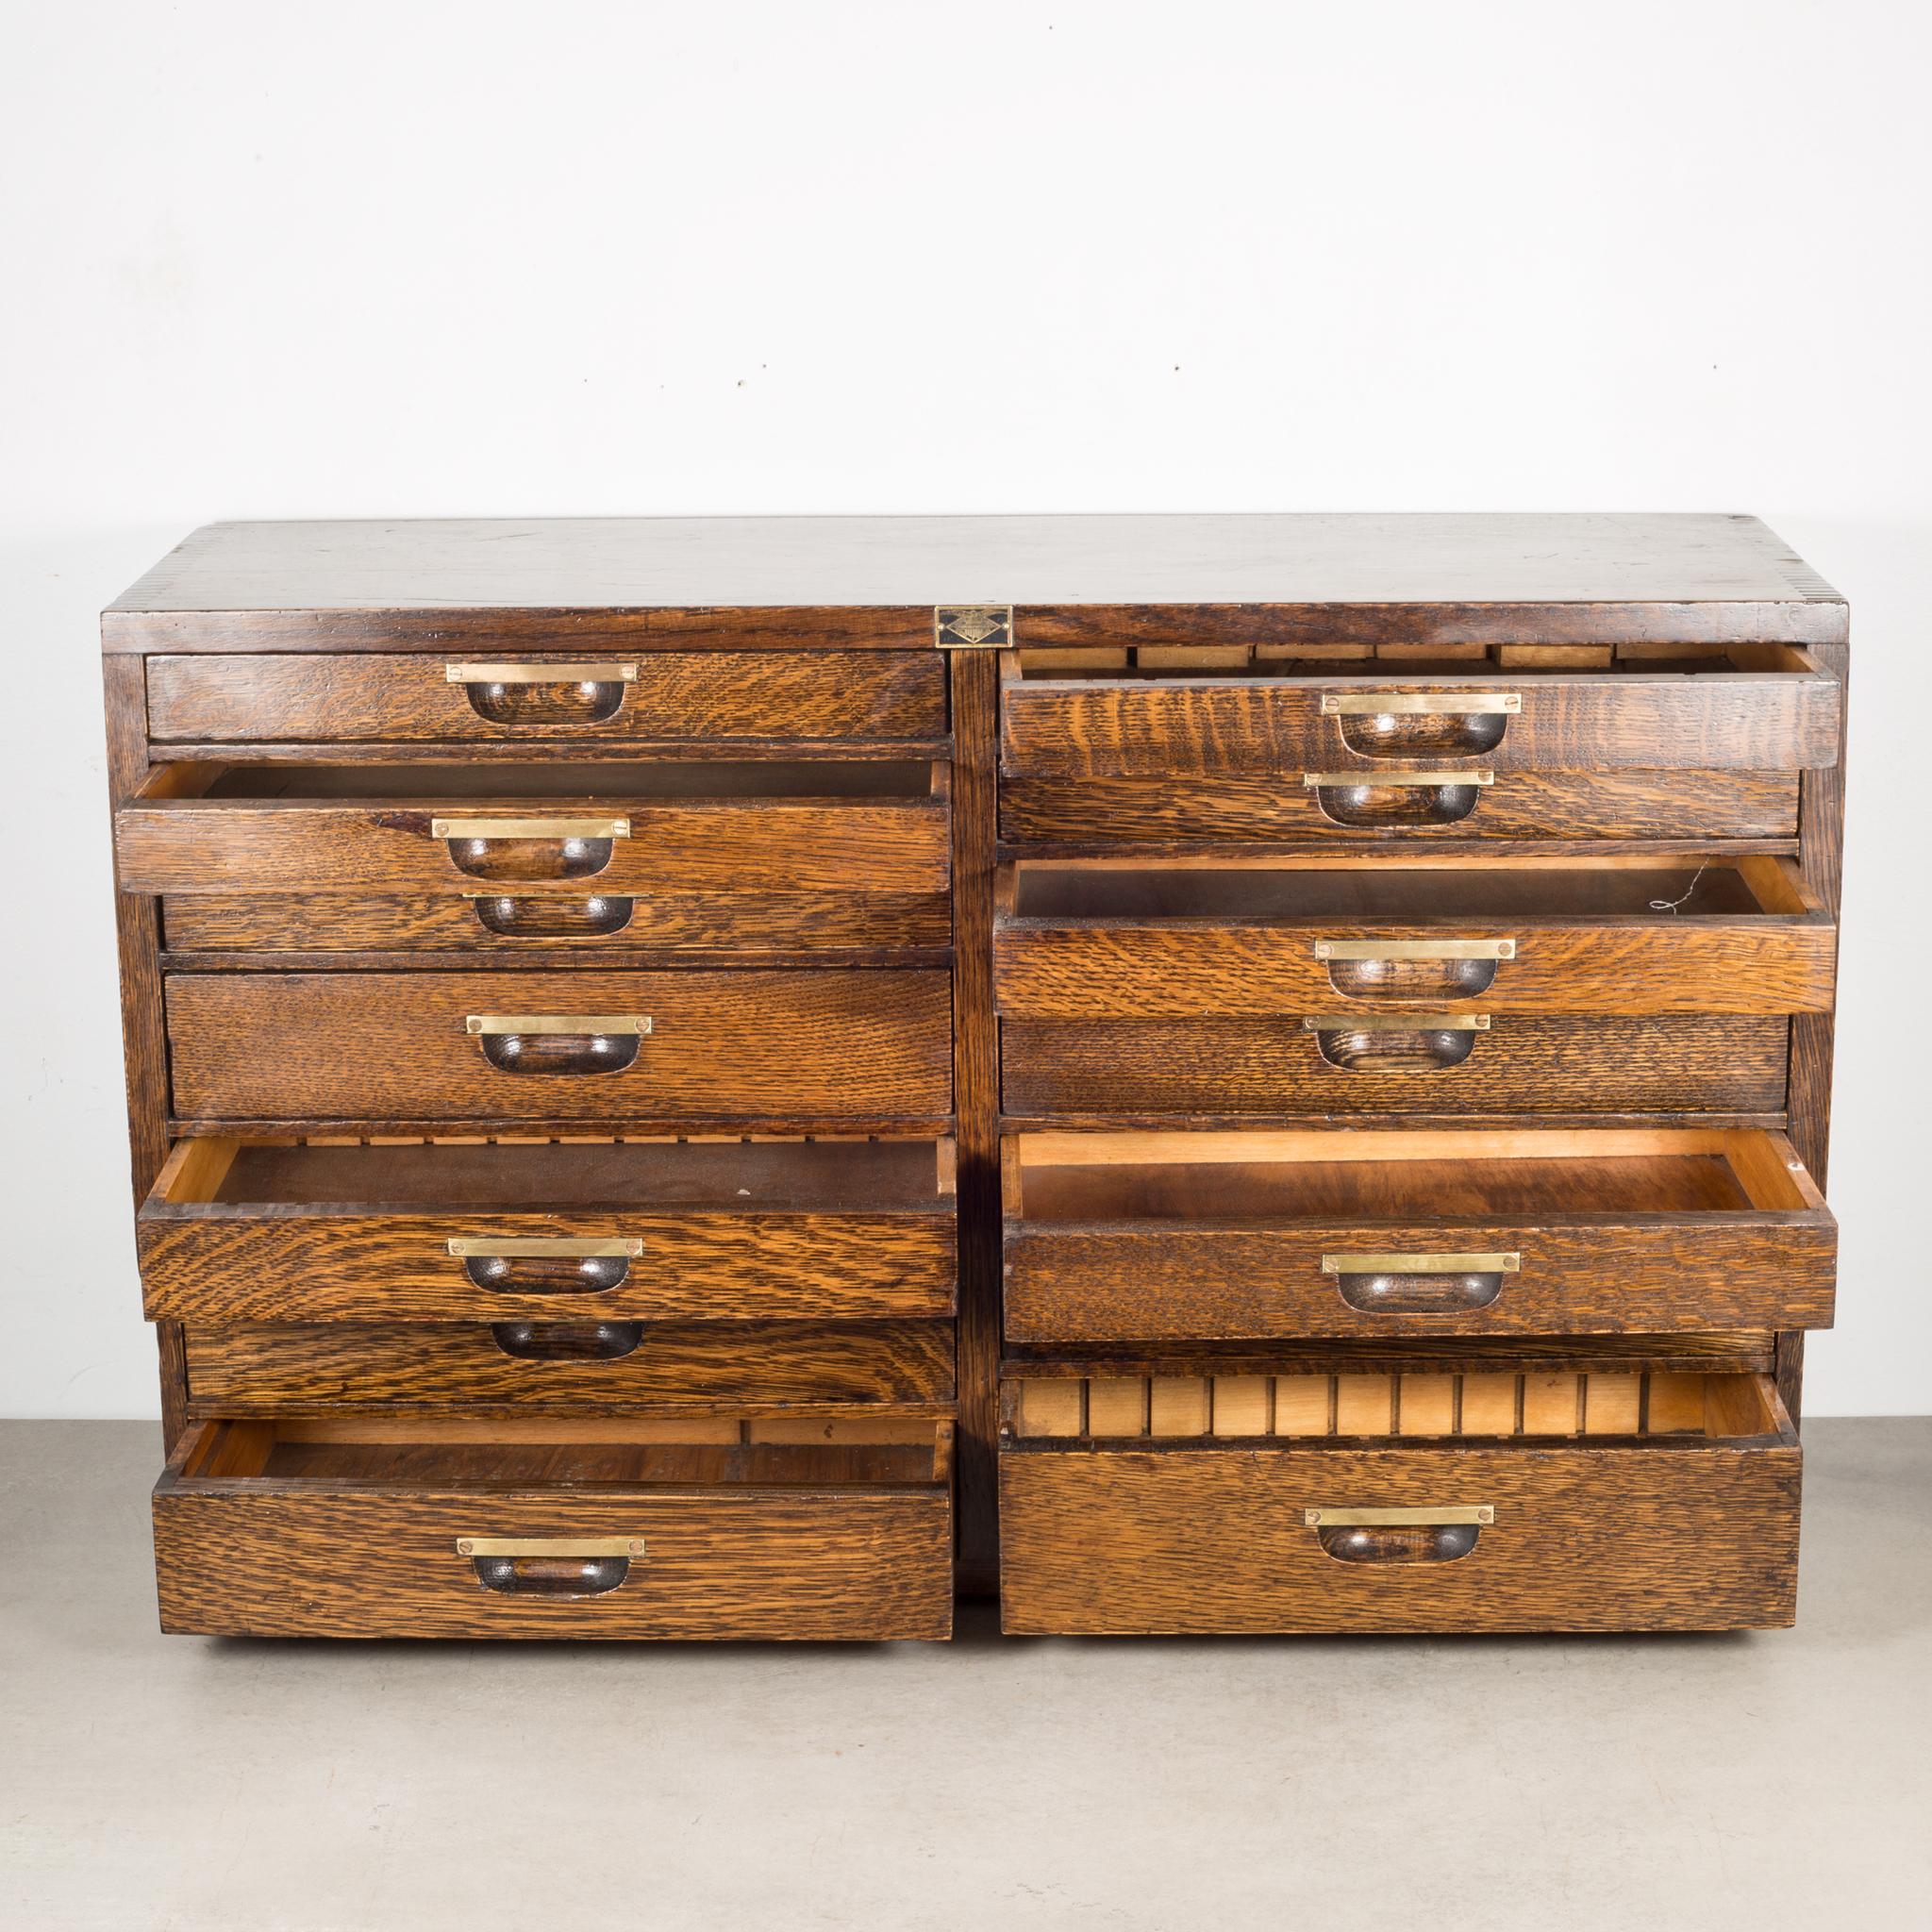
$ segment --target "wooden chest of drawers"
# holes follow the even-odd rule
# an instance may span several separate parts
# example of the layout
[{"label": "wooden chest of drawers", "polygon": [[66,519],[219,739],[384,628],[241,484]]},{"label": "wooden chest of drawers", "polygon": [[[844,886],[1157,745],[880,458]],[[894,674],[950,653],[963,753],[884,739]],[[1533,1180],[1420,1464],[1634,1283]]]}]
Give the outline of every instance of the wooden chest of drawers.
[{"label": "wooden chest of drawers", "polygon": [[1836,1230],[1823,1199],[1837,952],[1845,605],[1750,518],[1451,516],[705,520],[214,526],[191,540],[103,618],[129,1093],[144,1308],[159,1331],[168,1461],[154,1501],[164,1627],[263,1634],[884,1639],[947,1635],[955,1590],[1001,1592],[1006,1627],[1026,1633],[1674,1629],[1786,1624],[1794,1612],[1803,1331],[1832,1320]]}]

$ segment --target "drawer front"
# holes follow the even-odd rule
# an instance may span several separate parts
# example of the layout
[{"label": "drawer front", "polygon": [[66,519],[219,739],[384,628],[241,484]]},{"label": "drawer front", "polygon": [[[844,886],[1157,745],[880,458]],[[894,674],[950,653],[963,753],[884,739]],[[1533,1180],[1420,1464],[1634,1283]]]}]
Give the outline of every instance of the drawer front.
[{"label": "drawer front", "polygon": [[1051,1345],[1113,1341],[1242,1341],[1292,1338],[1655,1333],[1829,1327],[1834,1310],[1836,1238],[1830,1225],[1794,1225],[1770,1214],[1732,1227],[1684,1217],[1593,1217],[1566,1226],[1455,1221],[1362,1226],[1302,1222],[1270,1227],[1174,1224],[1155,1228],[1008,1224],[1005,1235],[1005,1332],[1012,1341]]},{"label": "drawer front", "polygon": [[285,1322],[636,1321],[690,1323],[780,1320],[845,1322],[948,1316],[955,1310],[957,1236],[952,1214],[647,1212],[500,1213],[452,1208],[433,1214],[300,1209],[258,1216],[144,1211],[137,1232],[147,1319],[214,1323]]},{"label": "drawer front", "polygon": [[1284,774],[1470,760],[1494,770],[1686,769],[1802,770],[1832,766],[1838,758],[1840,688],[1798,651],[1771,647],[1791,669],[1701,675],[1623,673],[1447,680],[1143,679],[1007,679],[1002,688],[1001,760],[1004,772],[1042,776],[1118,776],[1253,772]]},{"label": "drawer front", "polygon": [[508,900],[497,923],[528,925],[550,898],[578,908],[590,898],[672,896],[674,905],[744,894],[934,894],[946,890],[951,861],[944,799],[694,801],[553,807],[525,800],[495,804],[335,804],[304,800],[169,798],[131,803],[115,814],[119,877],[124,891],[172,895],[347,892],[478,900],[448,907],[445,916],[475,920]]},{"label": "drawer front", "polygon": [[765,1120],[935,1118],[951,1110],[950,976],[940,971],[824,971],[808,973],[175,974],[165,988],[175,1107],[179,1117],[199,1120],[597,1119],[611,1123],[734,1117]]},{"label": "drawer front", "polygon": [[594,891],[446,889],[391,896],[311,891],[239,894],[169,894],[161,904],[166,944],[175,951],[233,953],[450,952],[501,959],[539,958],[560,947],[625,950],[792,953],[886,948],[945,948],[952,938],[951,900],[947,891],[755,891],[723,888],[622,892]]},{"label": "drawer front", "polygon": [[[168,1632],[258,1636],[814,1640],[942,1639],[950,1635],[952,1593],[951,1502],[943,1486],[579,1493],[538,1487],[467,1495],[424,1490],[330,1495],[260,1482],[192,1487],[165,1479],[154,1497],[153,1519],[162,1628]],[[642,1555],[609,1558],[622,1579],[594,1596],[555,1596],[486,1585],[484,1568],[456,1546],[477,1538],[604,1545],[641,1542]]]},{"label": "drawer front", "polygon": [[[1175,842],[1320,845],[1360,838],[1365,831],[1417,843],[1474,839],[1790,839],[1797,829],[1798,781],[1795,774],[1721,771],[1496,771],[1487,786],[1391,789],[1369,794],[1355,808],[1342,795],[1274,777],[1024,777],[1000,783],[1000,836],[1011,845],[1100,851],[1158,847]],[[1348,818],[1330,817],[1324,796]]]},{"label": "drawer front", "polygon": [[146,660],[150,733],[158,741],[196,742],[541,741],[559,738],[627,741],[729,743],[934,740],[947,732],[943,658],[938,652],[522,652],[484,659],[397,655],[163,655]]},{"label": "drawer front", "polygon": [[[1794,1615],[1801,1458],[1791,1443],[1427,1447],[1003,1448],[1000,1457],[1002,1620],[1008,1634],[1685,1630],[1789,1625]],[[1391,1560],[1343,1560],[1329,1552],[1306,1512],[1388,1507],[1439,1511],[1474,1506],[1493,1510],[1465,1552],[1447,1560],[1420,1535]]]},{"label": "drawer front", "polygon": [[740,1405],[944,1403],[953,1399],[955,1331],[948,1321],[838,1324],[808,1323],[665,1324],[553,1316],[545,1321],[453,1324],[334,1323],[271,1324],[186,1331],[192,1413],[197,1416],[258,1416],[341,1409],[433,1409],[474,1407],[530,1412],[636,1409],[662,1403]]},{"label": "drawer front", "polygon": [[1495,1016],[1479,1031],[1308,1028],[1301,1018],[1207,1019],[1001,1020],[1002,1106],[1010,1116],[1225,1118],[1431,1113],[1463,1118],[1493,1113],[1779,1112],[1786,1103],[1790,1025],[1781,1016],[1573,1017],[1513,1013]]}]

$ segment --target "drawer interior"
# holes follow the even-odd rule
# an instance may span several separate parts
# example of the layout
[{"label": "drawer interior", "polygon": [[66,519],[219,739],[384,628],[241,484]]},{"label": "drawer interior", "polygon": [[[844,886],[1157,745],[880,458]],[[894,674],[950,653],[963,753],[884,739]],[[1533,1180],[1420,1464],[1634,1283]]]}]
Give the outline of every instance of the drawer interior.
[{"label": "drawer interior", "polygon": [[1510,677],[1598,674],[1701,675],[1764,672],[1816,673],[1818,666],[1807,653],[1793,646],[1764,642],[1735,642],[1724,645],[1628,641],[1612,644],[1335,642],[1191,644],[1175,642],[1019,649],[1016,672],[1022,680],[1209,678],[1322,678],[1354,675],[1409,680],[1507,672]]},{"label": "drawer interior", "polygon": [[927,798],[944,784],[945,768],[926,762],[893,760],[624,762],[613,760],[491,761],[358,764],[242,762],[175,763],[158,767],[138,795],[144,799],[336,801],[464,801],[616,798],[677,800],[771,798],[889,800]]},{"label": "drawer interior", "polygon": [[262,1209],[346,1207],[383,1212],[434,1212],[461,1206],[501,1212],[578,1208],[685,1208],[718,1211],[933,1212],[952,1206],[954,1150],[951,1141],[255,1141],[213,1137],[180,1141],[157,1182],[148,1208],[224,1207]]},{"label": "drawer interior", "polygon": [[1641,1129],[1635,1130],[1112,1134],[1024,1133],[1006,1139],[1007,1215],[1032,1223],[1290,1219],[1434,1221],[1446,1216],[1532,1218],[1580,1213],[1714,1213],[1822,1209],[1824,1201],[1783,1139],[1758,1129]]},{"label": "drawer interior", "polygon": [[636,1421],[565,1419],[544,1422],[216,1420],[202,1426],[185,1452],[178,1474],[179,1488],[213,1481],[443,1491],[518,1485],[636,1488],[641,1485],[752,1486],[943,1483],[949,1478],[953,1424],[926,1418],[752,1419],[701,1418]]},{"label": "drawer interior", "polygon": [[1773,1379],[1761,1374],[1655,1372],[1580,1373],[1535,1367],[1513,1371],[1197,1375],[1103,1375],[1009,1378],[1003,1386],[1007,1430],[1014,1440],[1058,1442],[1279,1438],[1302,1441],[1455,1437],[1488,1441],[1603,1436],[1742,1441],[1795,1439]]},{"label": "drawer interior", "polygon": [[1402,922],[1435,919],[1530,918],[1674,919],[1804,912],[1811,903],[1789,863],[1766,857],[1458,859],[1454,863],[1362,861],[1352,859],[1242,864],[1021,860],[1010,866],[1003,910],[1012,919],[1048,921],[1243,921],[1314,919]]}]

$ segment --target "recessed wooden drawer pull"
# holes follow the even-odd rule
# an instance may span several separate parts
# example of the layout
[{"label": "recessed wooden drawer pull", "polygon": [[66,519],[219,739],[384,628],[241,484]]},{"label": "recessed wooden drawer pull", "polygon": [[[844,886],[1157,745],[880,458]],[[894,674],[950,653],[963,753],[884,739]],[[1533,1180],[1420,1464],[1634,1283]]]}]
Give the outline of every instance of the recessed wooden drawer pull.
[{"label": "recessed wooden drawer pull", "polygon": [[639,675],[636,662],[583,661],[557,663],[506,662],[446,663],[446,682],[463,686],[471,708],[480,717],[499,724],[555,725],[604,724],[622,709],[628,688]]},{"label": "recessed wooden drawer pull", "polygon": [[456,1541],[457,1555],[472,1559],[482,1588],[500,1593],[577,1598],[604,1594],[620,1587],[627,1577],[630,1561],[646,1554],[642,1538],[511,1539],[466,1537]]},{"label": "recessed wooden drawer pull", "polygon": [[1357,755],[1374,757],[1438,756],[1491,752],[1503,741],[1509,719],[1522,711],[1522,695],[1516,691],[1467,691],[1324,693],[1319,703],[1322,715],[1339,718],[1341,741]]},{"label": "recessed wooden drawer pull", "polygon": [[458,871],[475,877],[518,882],[591,877],[610,865],[614,841],[630,838],[630,823],[627,817],[593,818],[434,817],[430,824],[431,838],[448,842],[451,861]]},{"label": "recessed wooden drawer pull", "polygon": [[1323,1059],[1340,1070],[1366,1073],[1421,1073],[1446,1069],[1466,1062],[1474,1047],[1475,1035],[1491,1028],[1491,1016],[1482,1012],[1453,1014],[1384,1014],[1303,1017],[1304,1029],[1314,1034]]},{"label": "recessed wooden drawer pull", "polygon": [[597,895],[579,900],[542,896],[514,896],[471,891],[461,895],[472,903],[479,925],[494,935],[512,938],[564,940],[612,936],[629,927],[635,911],[635,897]]},{"label": "recessed wooden drawer pull", "polygon": [[1386,1254],[1324,1254],[1320,1260],[1323,1273],[1337,1276],[1339,1292],[1346,1306],[1365,1313],[1454,1315],[1488,1307],[1499,1298],[1505,1274],[1521,1271],[1520,1251],[1478,1253]]},{"label": "recessed wooden drawer pull", "polygon": [[1494,1506],[1431,1506],[1356,1508],[1322,1507],[1304,1509],[1304,1524],[1314,1529],[1323,1551],[1334,1560],[1351,1563],[1419,1564],[1453,1561],[1472,1553],[1483,1525],[1494,1524]]},{"label": "recessed wooden drawer pull", "polygon": [[553,1294],[608,1291],[622,1286],[630,1274],[630,1262],[644,1252],[641,1238],[603,1240],[535,1237],[450,1237],[447,1241],[448,1255],[464,1261],[466,1274],[476,1287],[502,1292]]},{"label": "recessed wooden drawer pull", "polygon": [[1477,995],[1488,991],[1494,983],[1498,962],[1514,958],[1517,945],[1513,939],[1465,939],[1431,941],[1370,940],[1353,941],[1315,940],[1311,947],[1312,957],[1327,965],[1329,981],[1339,994],[1356,997],[1425,997],[1432,994]]},{"label": "recessed wooden drawer pull", "polygon": [[518,1359],[538,1362],[575,1362],[618,1360],[634,1353],[643,1340],[643,1324],[639,1321],[572,1324],[505,1322],[491,1324],[491,1337],[501,1353]]},{"label": "recessed wooden drawer pull", "polygon": [[579,1074],[624,1071],[636,1061],[641,1039],[654,1031],[650,1015],[509,1015],[470,1014],[464,1020],[464,1032],[477,1038],[487,1060],[501,1072]]},{"label": "recessed wooden drawer pull", "polygon": [[1487,769],[1442,772],[1304,773],[1303,785],[1314,791],[1322,814],[1337,824],[1360,828],[1416,826],[1453,824],[1467,818],[1474,811],[1481,790],[1493,784],[1494,774]]}]

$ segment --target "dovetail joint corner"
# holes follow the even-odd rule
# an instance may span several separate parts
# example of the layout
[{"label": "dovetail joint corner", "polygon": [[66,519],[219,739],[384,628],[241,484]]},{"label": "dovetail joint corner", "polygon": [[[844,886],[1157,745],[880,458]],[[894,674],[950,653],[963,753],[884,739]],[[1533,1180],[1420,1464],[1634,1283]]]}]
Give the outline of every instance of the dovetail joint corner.
[{"label": "dovetail joint corner", "polygon": [[940,649],[998,649],[1012,644],[1012,610],[1010,606],[976,605],[934,607],[934,646]]}]

